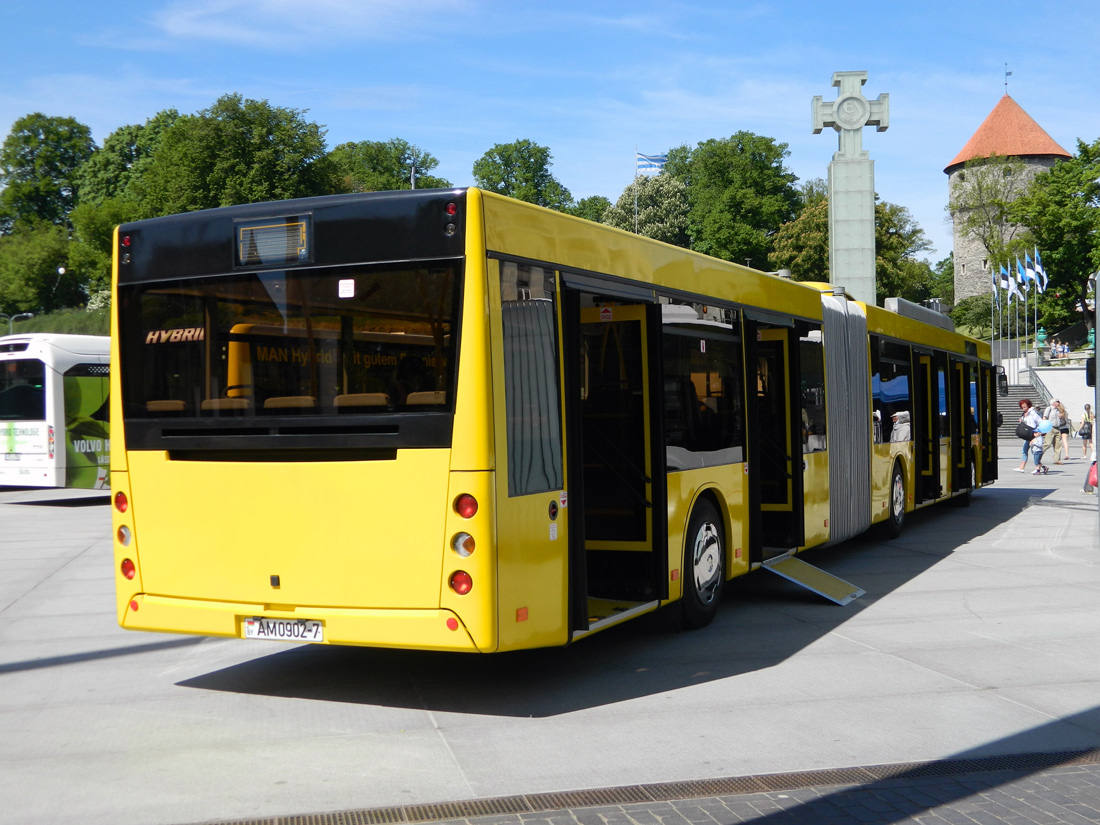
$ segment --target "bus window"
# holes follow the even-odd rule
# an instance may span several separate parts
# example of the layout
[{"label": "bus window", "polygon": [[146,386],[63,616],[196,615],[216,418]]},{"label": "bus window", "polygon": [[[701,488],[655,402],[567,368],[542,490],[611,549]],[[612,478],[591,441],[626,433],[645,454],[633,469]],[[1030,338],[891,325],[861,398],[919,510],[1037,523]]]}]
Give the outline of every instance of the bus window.
[{"label": "bus window", "polygon": [[873,336],[871,349],[872,401],[874,413],[875,442],[886,443],[898,440],[911,440],[911,426],[907,428],[910,432],[904,439],[894,438],[894,413],[905,412],[910,414],[902,418],[912,421],[912,405],[910,377],[911,369],[909,347]]},{"label": "bus window", "polygon": [[502,321],[504,353],[504,390],[507,413],[507,446],[509,470],[509,495],[515,496],[560,489],[562,485],[562,451],[558,386],[557,326],[554,304],[554,274],[542,268],[503,262],[501,266]]},{"label": "bus window", "polygon": [[800,427],[803,452],[819,452],[827,449],[826,428],[826,412],[824,362],[821,327],[799,323],[799,356],[801,411],[801,420]]},{"label": "bus window", "polygon": [[5,361],[0,369],[0,420],[17,421],[44,421],[46,417],[45,378],[45,363],[36,359]]},{"label": "bus window", "polygon": [[394,411],[451,409],[453,390],[457,273],[453,267],[413,267],[397,269],[346,267],[330,270],[261,272],[222,278],[139,286],[124,297],[132,322],[122,331],[135,364],[127,374],[125,414],[128,418],[377,414]]},{"label": "bus window", "polygon": [[691,307],[665,306],[663,336],[665,431],[667,469],[672,471],[742,462],[744,454],[742,367],[741,341],[731,326],[715,321],[700,320],[698,309]]}]

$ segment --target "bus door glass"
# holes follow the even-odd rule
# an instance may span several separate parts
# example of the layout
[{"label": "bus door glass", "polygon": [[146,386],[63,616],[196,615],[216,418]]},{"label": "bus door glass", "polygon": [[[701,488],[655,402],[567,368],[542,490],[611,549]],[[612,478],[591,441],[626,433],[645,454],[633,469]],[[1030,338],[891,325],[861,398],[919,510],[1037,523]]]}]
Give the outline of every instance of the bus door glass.
[{"label": "bus door glass", "polygon": [[796,412],[799,396],[790,388],[796,385],[797,362],[791,359],[791,329],[757,322],[755,339],[755,424],[753,436],[758,474],[763,548],[786,550],[801,545],[803,535],[801,414]]},{"label": "bus door glass", "polygon": [[947,422],[949,428],[951,473],[951,491],[955,492],[972,487],[972,469],[973,465],[972,434],[977,431],[976,416],[976,403],[971,400],[973,388],[976,395],[976,387],[971,378],[971,364],[952,358],[950,362],[950,387]]},{"label": "bus door glass", "polygon": [[949,488],[953,466],[951,436],[952,431],[950,411],[952,402],[948,376],[948,358],[944,352],[934,352],[933,357],[934,383],[933,391],[937,400],[932,413],[937,423],[936,438],[939,466],[937,489],[934,497],[939,498],[946,494]]},{"label": "bus door glass", "polygon": [[916,498],[918,503],[934,500],[939,496],[940,457],[939,444],[939,395],[933,375],[932,355],[925,353],[917,353],[915,359],[917,378],[914,384],[914,434],[917,471]]},{"label": "bus door glass", "polygon": [[649,330],[660,309],[656,304],[623,305],[583,292],[570,302],[578,323],[564,325],[565,330],[575,329],[574,351],[565,357],[575,359],[578,382],[567,381],[575,408],[568,416],[567,438],[570,474],[580,473],[579,485],[570,481],[571,488],[582,492],[570,499],[573,524],[582,519],[583,544],[575,549],[573,560],[585,566],[574,575],[574,599],[578,612],[582,601],[587,613],[582,622],[574,612],[574,628],[581,630],[641,602],[650,602],[667,594],[666,555],[655,548],[664,549],[664,521],[657,518],[664,512],[664,459],[654,451],[654,401],[662,396],[652,391],[653,373],[660,371],[660,358],[654,356]]},{"label": "bus door glass", "polygon": [[997,479],[997,432],[998,428],[996,402],[998,391],[994,369],[991,364],[980,364],[978,368],[980,376],[978,384],[978,419],[980,426],[980,449],[981,483],[988,483]]}]

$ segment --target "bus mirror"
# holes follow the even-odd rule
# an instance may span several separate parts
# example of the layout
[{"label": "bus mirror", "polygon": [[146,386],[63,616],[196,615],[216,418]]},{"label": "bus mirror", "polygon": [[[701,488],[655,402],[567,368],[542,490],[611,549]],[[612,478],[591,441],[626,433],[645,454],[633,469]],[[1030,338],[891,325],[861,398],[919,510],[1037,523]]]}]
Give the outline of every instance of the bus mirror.
[{"label": "bus mirror", "polygon": [[998,394],[1002,396],[1008,396],[1008,383],[1007,376],[1003,371],[999,371],[997,377]]},{"label": "bus mirror", "polygon": [[1095,356],[1086,359],[1085,368],[1085,375],[1086,385],[1090,387],[1096,387],[1096,361]]}]

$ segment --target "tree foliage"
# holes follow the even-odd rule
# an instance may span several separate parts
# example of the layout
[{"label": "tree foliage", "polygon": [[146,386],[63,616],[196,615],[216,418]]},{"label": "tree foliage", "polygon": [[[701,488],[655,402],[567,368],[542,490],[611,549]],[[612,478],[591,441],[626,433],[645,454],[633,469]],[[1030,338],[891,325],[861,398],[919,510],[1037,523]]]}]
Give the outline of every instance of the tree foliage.
[{"label": "tree foliage", "polygon": [[218,99],[213,106],[194,115],[182,116],[164,132],[150,162],[141,177],[132,182],[145,217],[239,204],[329,194],[344,190],[336,169],[326,151],[323,127],[304,118],[304,111],[273,106],[266,101],[245,99],[239,94],[229,94]]},{"label": "tree foliage", "polygon": [[1028,239],[1040,250],[1044,269],[1049,279],[1048,287],[1039,304],[1043,324],[1048,328],[1055,328],[1079,318],[1073,304],[1095,324],[1095,315],[1086,311],[1089,276],[1100,268],[1100,138],[1090,144],[1078,140],[1077,155],[1037,175],[1028,190],[1013,203],[1010,209],[1010,217],[1027,228],[1032,236]]},{"label": "tree foliage", "polygon": [[[689,212],[687,188],[682,181],[668,174],[662,173],[654,176],[638,176],[626,188],[615,204],[607,210],[603,222],[609,225],[681,247],[688,248],[691,243],[687,233]],[[637,221],[635,217],[635,204],[637,204]]]},{"label": "tree foliage", "polygon": [[0,150],[0,232],[11,232],[17,222],[33,223],[42,222],[58,225],[65,223],[78,198],[78,192],[74,177],[75,170],[92,155],[95,145],[88,127],[69,117],[51,117],[36,112],[17,119]]},{"label": "tree foliage", "polygon": [[135,201],[139,198],[131,185],[133,181],[138,180],[149,166],[165,132],[179,120],[179,113],[174,109],[167,109],[160,112],[142,124],[128,125],[118,128],[105,139],[102,147],[98,149],[77,169],[74,177],[80,194],[80,203],[98,205],[111,198]]},{"label": "tree foliage", "polygon": [[333,149],[330,157],[348,192],[365,192],[410,189],[412,171],[415,163],[417,189],[449,188],[452,184],[446,179],[427,174],[438,166],[438,160],[430,154],[400,138],[394,138],[387,141],[364,141],[343,143]]},{"label": "tree foliage", "polygon": [[66,228],[42,221],[36,224],[19,222],[10,234],[0,237],[0,311],[9,314],[32,311],[39,312],[80,303],[85,295],[78,274],[70,269],[68,260],[69,242]]},{"label": "tree foliage", "polygon": [[1021,227],[1011,219],[1009,212],[1011,205],[1027,188],[1025,165],[1019,158],[994,155],[988,158],[977,158],[967,162],[951,187],[948,211],[961,234],[969,234],[980,242],[993,266],[1006,265],[1021,250]]},{"label": "tree foliage", "polygon": [[610,200],[603,196],[597,195],[583,198],[564,209],[566,213],[597,223],[602,223],[606,212],[611,206]]},{"label": "tree foliage", "polygon": [[541,146],[527,139],[521,139],[507,144],[496,144],[473,164],[472,172],[477,186],[493,192],[560,211],[564,211],[572,205],[572,195],[551,173],[552,157],[548,147]]},{"label": "tree foliage", "polygon": [[[927,261],[918,256],[932,246],[907,208],[886,202],[876,202],[875,207],[876,282],[876,302],[881,305],[886,297],[901,297],[917,303],[934,297],[947,298],[942,294],[944,274],[936,275]],[[793,280],[830,282],[829,257],[828,198],[815,190],[807,193],[807,203],[798,217],[782,226],[776,234],[773,251],[768,260],[773,269],[791,269]]]},{"label": "tree foliage", "polygon": [[796,177],[784,167],[784,159],[789,156],[787,144],[741,130],[727,139],[712,139],[699,143],[693,150],[684,145],[671,150],[664,171],[678,178],[687,185],[689,198],[688,230],[693,249],[713,256],[741,263],[748,259],[758,267],[764,266],[772,249],[772,237],[781,225],[796,217],[799,205],[799,193],[795,186]]}]

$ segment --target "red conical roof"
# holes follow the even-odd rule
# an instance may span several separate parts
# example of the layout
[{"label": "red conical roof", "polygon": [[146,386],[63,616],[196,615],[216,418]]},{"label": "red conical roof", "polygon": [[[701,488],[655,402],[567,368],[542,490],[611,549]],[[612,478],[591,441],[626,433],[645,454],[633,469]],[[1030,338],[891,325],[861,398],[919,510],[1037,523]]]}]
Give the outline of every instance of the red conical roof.
[{"label": "red conical roof", "polygon": [[987,158],[995,155],[1017,157],[1050,156],[1068,158],[1072,157],[1044,131],[1009,95],[1005,94],[959,153],[944,170],[948,174],[955,167],[977,158]]}]

